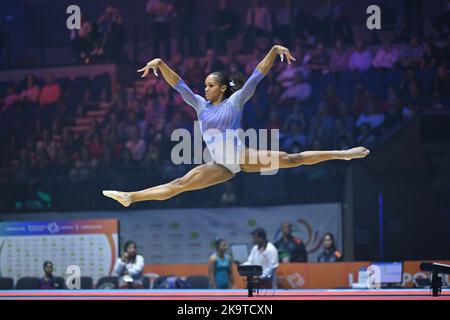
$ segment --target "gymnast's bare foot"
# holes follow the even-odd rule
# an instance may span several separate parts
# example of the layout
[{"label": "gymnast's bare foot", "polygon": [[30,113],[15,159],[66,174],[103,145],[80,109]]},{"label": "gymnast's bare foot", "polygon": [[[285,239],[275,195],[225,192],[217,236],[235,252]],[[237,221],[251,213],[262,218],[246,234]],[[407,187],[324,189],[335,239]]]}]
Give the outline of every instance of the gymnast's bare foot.
[{"label": "gymnast's bare foot", "polygon": [[126,207],[130,206],[132,202],[131,201],[127,194],[128,193],[118,191],[106,190],[105,190],[102,192],[104,196],[111,198],[117,201]]},{"label": "gymnast's bare foot", "polygon": [[350,160],[358,158],[363,158],[367,156],[370,152],[369,150],[363,147],[362,147],[351,148],[353,149],[344,150],[340,151],[339,159],[346,160]]}]

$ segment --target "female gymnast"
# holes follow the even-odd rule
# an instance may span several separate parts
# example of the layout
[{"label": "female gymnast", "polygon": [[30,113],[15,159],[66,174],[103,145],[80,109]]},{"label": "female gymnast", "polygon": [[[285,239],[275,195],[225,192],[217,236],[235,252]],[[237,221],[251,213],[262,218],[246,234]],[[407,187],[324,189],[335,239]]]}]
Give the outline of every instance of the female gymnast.
[{"label": "female gymnast", "polygon": [[[227,181],[240,171],[249,172],[258,172],[283,168],[291,168],[303,165],[311,165],[330,160],[347,160],[366,157],[370,151],[363,147],[358,147],[346,150],[332,151],[308,151],[290,154],[282,151],[266,150],[260,150],[249,148],[239,139],[228,138],[229,129],[239,130],[244,105],[253,95],[257,85],[270,70],[278,54],[283,62],[285,56],[288,64],[295,60],[288,49],[279,45],[275,45],[257,66],[248,80],[244,83],[242,77],[228,76],[221,72],[213,72],[206,77],[205,84],[205,98],[193,93],[181,78],[162,60],[158,58],[151,61],[137,72],[143,72],[142,77],[146,77],[151,69],[157,77],[159,70],[169,85],[179,92],[185,102],[195,109],[198,117],[203,138],[208,150],[219,135],[224,140],[230,139],[238,156],[233,163],[225,162],[221,153],[211,154],[214,161],[210,163],[198,165],[182,177],[167,183],[139,191],[127,192],[104,190],[102,194],[117,201],[126,207],[136,202],[152,200],[165,200],[187,191],[202,189]],[[212,129],[218,130],[222,134],[211,137],[208,133]],[[272,164],[268,168],[267,159],[276,159],[276,168]]]}]

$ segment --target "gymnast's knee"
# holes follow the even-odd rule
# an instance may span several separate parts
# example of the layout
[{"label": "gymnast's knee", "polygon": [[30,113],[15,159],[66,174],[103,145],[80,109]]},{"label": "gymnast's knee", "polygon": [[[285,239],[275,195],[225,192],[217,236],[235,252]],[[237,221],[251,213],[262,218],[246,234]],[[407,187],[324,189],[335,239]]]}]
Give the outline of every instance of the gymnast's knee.
[{"label": "gymnast's knee", "polygon": [[291,154],[285,153],[287,152],[282,152],[280,157],[282,162],[283,163],[288,166],[293,166],[300,165],[304,163],[304,157],[299,153]]}]

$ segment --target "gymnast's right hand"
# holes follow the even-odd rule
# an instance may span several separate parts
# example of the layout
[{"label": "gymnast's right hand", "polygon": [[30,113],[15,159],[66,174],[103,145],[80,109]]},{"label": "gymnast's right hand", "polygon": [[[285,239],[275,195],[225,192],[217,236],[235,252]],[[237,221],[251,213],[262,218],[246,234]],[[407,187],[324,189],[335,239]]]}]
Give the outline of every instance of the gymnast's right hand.
[{"label": "gymnast's right hand", "polygon": [[147,76],[149,72],[150,69],[153,69],[153,74],[154,72],[155,76],[158,76],[157,70],[162,60],[158,58],[156,58],[146,64],[146,66],[136,71],[138,72],[142,72],[144,73],[140,76],[143,78]]}]

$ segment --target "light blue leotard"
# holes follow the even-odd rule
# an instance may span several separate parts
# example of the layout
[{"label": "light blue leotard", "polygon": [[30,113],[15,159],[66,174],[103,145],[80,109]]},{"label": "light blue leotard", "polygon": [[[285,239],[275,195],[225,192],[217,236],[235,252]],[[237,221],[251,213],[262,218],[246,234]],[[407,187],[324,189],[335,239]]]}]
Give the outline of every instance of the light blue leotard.
[{"label": "light blue leotard", "polygon": [[[220,148],[214,143],[220,140],[228,142],[232,141],[234,152],[242,150],[245,146],[239,138],[229,136],[230,130],[236,130],[241,129],[241,122],[244,104],[251,98],[255,91],[257,85],[265,75],[255,68],[252,74],[241,89],[237,91],[218,105],[214,105],[199,95],[195,94],[191,90],[181,78],[177,83],[175,88],[181,95],[184,101],[195,109],[199,122],[202,136],[215,162],[221,164],[234,173],[239,172],[240,168],[239,164],[235,161],[230,163],[228,159],[236,159],[235,156],[224,155],[229,152],[218,152]],[[212,129],[219,133],[211,135]]]}]

